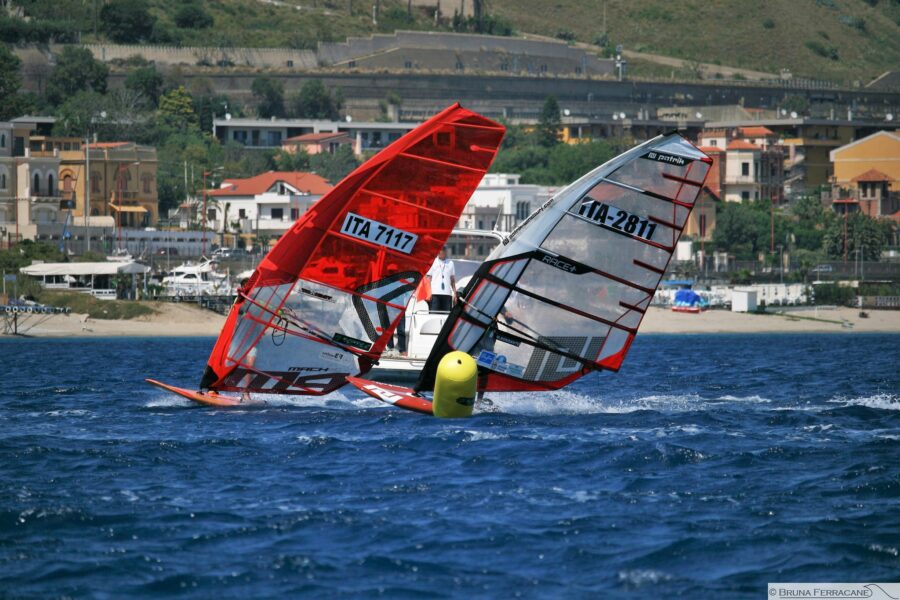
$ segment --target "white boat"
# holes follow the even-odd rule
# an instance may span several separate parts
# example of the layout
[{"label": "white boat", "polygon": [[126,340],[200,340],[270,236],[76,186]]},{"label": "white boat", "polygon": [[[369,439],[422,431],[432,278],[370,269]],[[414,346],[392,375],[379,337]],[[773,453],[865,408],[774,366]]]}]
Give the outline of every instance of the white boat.
[{"label": "white boat", "polygon": [[232,293],[228,275],[216,272],[214,261],[208,260],[196,264],[189,262],[176,267],[171,274],[163,278],[162,282],[165,287],[165,294],[170,297],[187,298],[194,298],[206,295],[226,295]]},{"label": "white boat", "polygon": [[[405,317],[405,330],[407,338],[407,352],[403,356],[395,350],[387,350],[370,372],[372,379],[390,382],[410,382],[416,380],[428,357],[450,312],[430,312],[427,303],[413,299],[407,309]],[[507,234],[496,231],[472,230],[454,230],[448,244],[458,243],[462,240],[474,238],[495,244],[500,243]],[[462,291],[481,264],[481,260],[452,259],[457,277],[457,290]],[[394,338],[399,339],[396,332]]]}]

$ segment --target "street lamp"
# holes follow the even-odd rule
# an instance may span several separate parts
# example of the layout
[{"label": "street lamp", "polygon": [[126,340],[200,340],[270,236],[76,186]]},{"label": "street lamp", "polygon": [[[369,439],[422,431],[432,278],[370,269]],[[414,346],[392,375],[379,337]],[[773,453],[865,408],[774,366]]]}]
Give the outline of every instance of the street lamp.
[{"label": "street lamp", "polygon": [[[91,196],[90,161],[89,157],[90,147],[90,127],[91,123],[89,122],[85,138],[85,172],[86,176],[85,203],[85,209],[86,245],[86,251],[90,253],[91,235],[90,223],[91,211]],[[99,113],[101,119],[105,119],[107,115],[106,110]],[[90,120],[93,121],[93,115]]]},{"label": "street lamp", "polygon": [[203,213],[201,222],[202,224],[202,250],[201,255],[206,256],[207,229],[208,221],[207,216],[207,199],[208,195],[207,186],[207,177],[218,171],[222,171],[224,167],[219,166],[209,171],[203,171]]}]

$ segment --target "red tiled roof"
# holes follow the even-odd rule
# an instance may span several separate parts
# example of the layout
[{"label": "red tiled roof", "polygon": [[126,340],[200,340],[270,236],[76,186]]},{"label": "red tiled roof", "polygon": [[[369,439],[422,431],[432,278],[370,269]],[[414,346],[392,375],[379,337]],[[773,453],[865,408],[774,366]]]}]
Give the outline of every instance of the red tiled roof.
[{"label": "red tiled roof", "polygon": [[733,140],[727,145],[727,150],[754,150],[759,151],[762,149],[760,147],[749,142],[742,140]]},{"label": "red tiled roof", "polygon": [[300,135],[285,139],[284,142],[310,143],[314,143],[341,138],[346,138],[350,143],[352,140],[346,133],[340,132],[330,132],[328,133],[312,133]]},{"label": "red tiled roof", "polygon": [[100,142],[90,143],[88,146],[89,148],[100,149],[114,148],[130,144],[131,142],[121,141],[119,142]]},{"label": "red tiled roof", "polygon": [[715,146],[699,146],[698,149],[703,152],[707,154],[711,154],[722,153],[723,149],[719,147]]},{"label": "red tiled roof", "polygon": [[768,128],[761,126],[754,126],[750,127],[740,127],[739,131],[742,136],[749,137],[764,137],[775,136],[776,134]]},{"label": "red tiled roof", "polygon": [[253,177],[242,179],[226,179],[222,184],[227,186],[220,189],[211,190],[208,195],[216,197],[239,196],[254,196],[265,192],[278,182],[283,182],[292,186],[303,192],[313,195],[323,195],[331,190],[333,186],[320,176],[316,174],[303,172],[284,172],[271,171]]},{"label": "red tiled roof", "polygon": [[847,198],[841,198],[834,200],[833,199],[833,204],[857,204],[859,203],[857,199],[855,198],[849,197]]},{"label": "red tiled roof", "polygon": [[850,180],[856,182],[876,182],[891,181],[891,177],[876,169],[871,169]]}]

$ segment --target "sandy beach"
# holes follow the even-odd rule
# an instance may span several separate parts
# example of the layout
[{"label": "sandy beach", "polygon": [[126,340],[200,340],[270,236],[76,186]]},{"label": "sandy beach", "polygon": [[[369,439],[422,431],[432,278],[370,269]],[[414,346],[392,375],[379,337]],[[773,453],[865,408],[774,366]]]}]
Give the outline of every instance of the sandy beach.
[{"label": "sandy beach", "polygon": [[[641,333],[681,334],[702,333],[807,333],[824,332],[841,333],[864,332],[883,332],[900,333],[900,311],[867,311],[869,318],[860,318],[858,309],[834,308],[765,315],[736,313],[720,310],[712,310],[697,314],[676,313],[666,309],[651,307],[640,328]],[[105,320],[89,318],[85,315],[32,315],[20,316],[19,331],[21,335],[37,337],[172,336],[217,336],[224,322],[224,316],[187,304],[157,303],[155,314],[128,320]]]}]

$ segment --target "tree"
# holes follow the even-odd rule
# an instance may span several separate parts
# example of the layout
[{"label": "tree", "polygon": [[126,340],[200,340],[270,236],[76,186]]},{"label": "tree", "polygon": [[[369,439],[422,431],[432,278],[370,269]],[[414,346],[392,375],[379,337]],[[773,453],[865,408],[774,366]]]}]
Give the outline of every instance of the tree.
[{"label": "tree", "polygon": [[182,85],[168,92],[160,98],[158,115],[161,124],[177,130],[198,129],[198,120],[193,108],[192,98]]},{"label": "tree", "polygon": [[53,70],[47,84],[46,96],[50,103],[57,106],[66,101],[69,97],[82,90],[92,90],[101,94],[105,94],[107,87],[108,67],[99,61],[95,60],[90,50],[73,46],[66,46],[58,57],[56,66]]},{"label": "tree", "polygon": [[339,118],[340,100],[336,93],[334,98],[328,91],[321,80],[316,79],[305,82],[298,95],[294,97],[292,104],[292,113],[294,117],[317,119],[329,119],[334,120]]},{"label": "tree", "polygon": [[175,12],[174,19],[176,25],[181,28],[196,29],[203,29],[213,26],[213,17],[207,13],[199,3],[195,2],[189,2],[184,4]]},{"label": "tree", "polygon": [[11,52],[5,44],[0,44],[0,120],[6,120],[18,116],[18,94],[22,81],[18,71],[21,62],[17,56]]},{"label": "tree", "polygon": [[284,100],[284,93],[283,84],[279,81],[266,76],[255,77],[251,89],[254,97],[258,99],[257,111],[260,118],[285,117]]},{"label": "tree", "polygon": [[163,79],[162,75],[152,66],[140,67],[130,72],[126,78],[124,84],[126,88],[140,94],[148,100],[154,107],[158,106]]},{"label": "tree", "polygon": [[302,148],[298,148],[295,152],[289,153],[282,150],[278,150],[273,157],[276,169],[280,171],[306,171],[310,169],[310,155]]},{"label": "tree", "polygon": [[545,101],[540,117],[538,126],[536,130],[537,140],[540,145],[547,147],[551,147],[559,143],[559,139],[562,127],[559,105],[555,97],[549,96]]},{"label": "tree", "polygon": [[149,12],[147,2],[143,0],[112,0],[99,11],[104,31],[111,40],[118,43],[137,43],[149,40],[153,32],[156,19]]},{"label": "tree", "polygon": [[[847,233],[847,255],[851,260],[860,249],[865,260],[873,261],[878,260],[889,238],[890,225],[885,222],[881,222],[858,212],[848,216],[846,221]],[[843,216],[839,216],[830,223],[824,235],[824,251],[833,258],[844,258],[844,233],[845,221]]]},{"label": "tree", "polygon": [[310,157],[310,167],[321,176],[333,184],[335,184],[344,178],[360,164],[349,145],[343,145],[336,150],[334,154],[325,152],[314,155]]},{"label": "tree", "polygon": [[755,260],[759,252],[768,250],[770,233],[769,215],[762,207],[762,202],[750,203],[725,202],[717,215],[716,228],[713,235],[717,248],[736,255],[739,260]]}]

